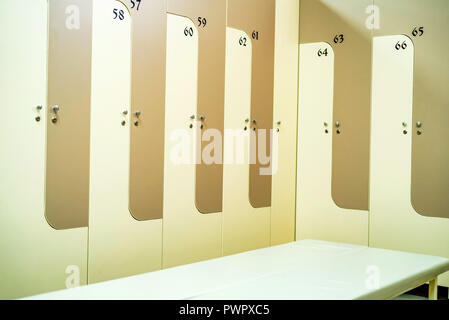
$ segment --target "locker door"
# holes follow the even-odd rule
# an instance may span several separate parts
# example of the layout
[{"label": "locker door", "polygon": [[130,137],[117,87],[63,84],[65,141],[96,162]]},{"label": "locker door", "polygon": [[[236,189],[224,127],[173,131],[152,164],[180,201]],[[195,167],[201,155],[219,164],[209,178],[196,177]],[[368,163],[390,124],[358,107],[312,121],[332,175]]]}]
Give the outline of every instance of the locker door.
[{"label": "locker door", "polygon": [[424,216],[434,218],[449,218],[449,165],[449,150],[448,146],[449,130],[448,122],[449,116],[449,93],[447,89],[447,83],[449,79],[449,61],[446,56],[449,46],[446,33],[449,27],[449,3],[443,0],[417,1],[394,0],[396,1],[376,0],[375,5],[379,7],[381,14],[380,29],[375,30],[376,36],[403,34],[408,35],[413,39],[415,46],[415,65],[413,103],[413,122],[409,125],[413,127],[412,152],[412,173],[411,196],[412,205],[418,213]]},{"label": "locker door", "polygon": [[[222,133],[224,124],[225,61],[226,29],[226,0],[169,0],[166,12],[190,18],[197,30],[199,39],[198,50],[198,90],[197,113],[195,117],[202,122],[201,130],[217,130]],[[210,143],[215,140],[206,134],[199,142],[196,156],[195,189],[195,204],[199,212],[207,214],[222,212],[223,190],[223,174],[222,153],[210,148]],[[206,159],[202,155],[207,155]]]},{"label": "locker door", "polygon": [[250,117],[251,111],[251,91],[252,43],[251,36],[243,31],[227,27],[226,64],[225,129],[224,150],[223,235],[223,254],[227,255],[270,246],[270,207],[260,208],[255,208],[250,204],[248,195],[250,180],[249,158],[250,150],[250,134],[254,140],[255,134],[251,129]]},{"label": "locker door", "polygon": [[[414,124],[415,102],[414,94],[418,89],[414,84],[420,71],[416,61],[418,48],[409,37],[402,35],[375,37],[373,43],[372,121],[371,158],[371,180],[370,197],[371,201],[370,230],[370,246],[399,250],[403,250],[426,254],[449,257],[449,220],[444,218],[434,218],[426,217],[418,213],[413,206],[411,187],[413,183],[413,149],[417,131]],[[449,275],[443,275],[440,279],[440,284],[449,286]]]},{"label": "locker door", "polygon": [[[448,43],[446,33],[449,26],[449,3],[443,0],[421,1],[404,1],[400,0],[390,1],[377,0],[373,2],[381,12],[380,28],[375,30],[375,36],[408,35],[413,41],[414,50],[413,65],[413,78],[409,81],[413,81],[412,101],[404,107],[404,116],[411,117],[407,122],[408,139],[410,139],[411,149],[403,150],[405,154],[388,160],[392,163],[374,164],[380,169],[392,172],[394,167],[399,172],[406,169],[395,161],[400,159],[407,164],[411,161],[407,174],[412,176],[400,181],[406,185],[407,197],[400,203],[388,203],[395,194],[400,199],[399,190],[381,198],[380,190],[373,190],[378,193],[376,206],[385,210],[381,212],[373,206],[375,213],[371,218],[370,245],[380,247],[444,256],[449,256],[448,215],[449,170],[447,164],[449,160],[449,150],[448,146],[449,128],[447,124],[449,95],[446,85],[449,79],[449,62],[447,58]],[[441,279],[442,285],[449,286],[449,276],[445,275]],[[399,212],[394,209],[400,205],[407,209]],[[388,242],[393,236],[397,239],[393,242]],[[372,184],[372,189],[379,184]],[[382,93],[381,89],[376,89],[380,92],[376,96]],[[389,64],[394,62],[384,61]]]},{"label": "locker door", "polygon": [[0,248],[1,261],[0,268],[0,299],[9,299],[22,297],[65,288],[69,286],[87,283],[87,228],[56,231],[48,224],[45,217],[44,188],[45,187],[47,106],[46,102],[47,64],[47,14],[48,6],[45,0],[26,0],[22,1],[6,0],[0,3],[0,20],[3,26],[0,31],[1,46],[0,55],[0,109],[6,120],[0,129],[0,148],[2,152],[0,171],[0,231],[1,235]]},{"label": "locker door", "polygon": [[[231,208],[224,213],[224,254],[261,246],[266,246],[267,232],[269,232],[270,243],[274,245],[294,240],[295,220],[295,183],[296,151],[297,70],[298,57],[299,5],[297,1],[284,0],[280,1],[249,1],[230,1],[228,7],[229,13],[228,24],[235,28],[244,30],[250,38],[252,47],[251,78],[250,88],[251,96],[243,96],[239,105],[235,100],[247,85],[245,77],[235,71],[235,79],[233,68],[237,68],[237,62],[229,58],[231,54],[240,50],[235,47],[228,47],[227,72],[227,93],[226,127],[241,128],[244,119],[249,121],[248,129],[273,129],[272,139],[267,139],[267,153],[270,157],[270,165],[252,165],[249,175],[249,200],[251,207],[247,208],[241,197],[241,188],[247,187],[240,182],[246,176],[245,169],[225,165],[225,188],[225,208]],[[233,32],[228,32],[228,46],[240,44],[245,38]],[[244,100],[249,99],[251,111],[245,115]],[[262,167],[272,175],[262,176],[259,171]],[[225,147],[233,143],[225,138]],[[269,231],[265,217],[269,217]],[[250,120],[256,120],[255,124]]]},{"label": "locker door", "polygon": [[274,58],[275,30],[275,0],[228,0],[228,26],[243,30],[251,36],[252,46],[252,71],[250,124],[249,128],[254,132],[256,138],[250,147],[257,152],[251,162],[249,175],[249,201],[254,208],[262,208],[271,206],[272,177],[269,163],[265,163],[265,155],[271,156],[271,131],[273,123]]},{"label": "locker door", "polygon": [[[343,0],[338,2],[329,0],[302,0],[300,10],[300,45],[309,44],[328,43],[327,50],[334,58],[332,75],[326,70],[326,77],[333,76],[333,82],[329,83],[327,79],[319,79],[326,85],[321,85],[316,78],[312,66],[317,64],[319,47],[307,47],[312,51],[300,52],[300,78],[299,109],[298,178],[303,180],[298,183],[297,196],[298,238],[310,237],[361,244],[368,244],[368,213],[370,118],[371,42],[372,30],[368,28],[366,22],[369,16],[366,12],[372,5],[372,0]],[[314,134],[323,133],[328,130],[326,143],[332,140],[331,149],[319,153],[317,148],[325,148],[323,144],[312,149],[316,162],[312,165],[316,175],[311,176],[301,161],[301,157],[307,157],[307,151],[300,148],[304,144],[310,144],[313,140],[308,138]],[[306,115],[301,115],[301,109],[305,112],[319,104],[314,101],[320,101],[321,108],[326,108],[326,119],[320,119],[318,114],[312,114],[316,121],[308,124]],[[334,204],[327,203],[325,206],[313,192],[313,203],[305,196],[318,189]],[[333,96],[330,101],[324,99],[321,90]],[[301,87],[308,88],[307,80],[317,86],[308,91]],[[302,220],[308,221],[309,228],[300,225]],[[332,167],[328,167],[328,160],[324,160],[329,155]],[[308,127],[312,131],[308,132],[301,125]],[[318,167],[319,162],[327,167]],[[314,61],[309,65],[307,59]],[[325,189],[330,183],[330,190]]]},{"label": "locker door", "polygon": [[331,123],[333,116],[334,79],[334,69],[335,57],[333,49],[327,42],[300,44],[300,62],[298,124],[298,134],[297,213],[297,240],[310,238],[333,241],[349,242],[359,244],[366,244],[368,227],[366,215],[363,211],[353,212],[338,207],[331,198],[332,146],[334,136]]},{"label": "locker door", "polygon": [[93,24],[92,85],[91,144],[90,157],[91,161],[90,180],[89,243],[89,284],[161,269],[162,231],[162,220],[142,221],[135,220],[129,211],[130,143],[130,129],[133,125],[130,112],[131,84],[131,18],[125,5],[115,0],[94,1]]},{"label": "locker door", "polygon": [[[131,93],[131,131],[129,208],[132,215],[135,219],[140,221],[157,220],[163,217],[164,150],[165,135],[164,137],[165,97],[166,55],[166,0],[136,1],[127,0],[126,3],[130,10],[132,18]],[[161,222],[155,222],[156,226]]]},{"label": "locker door", "polygon": [[46,166],[45,204],[46,208],[45,212],[48,223],[57,230],[70,229],[88,226],[89,195],[89,155],[90,121],[91,75],[92,11],[92,2],[85,0],[49,0],[48,71],[47,145]]},{"label": "locker door", "polygon": [[334,78],[333,119],[329,120],[330,130],[337,134],[333,137],[332,162],[332,198],[338,207],[354,210],[355,215],[360,214],[360,210],[368,211],[369,168],[370,106],[371,37],[372,32],[366,25],[367,18],[366,9],[372,6],[373,0],[302,0],[301,5],[301,17],[300,40],[302,44],[308,43],[325,42],[331,44],[335,55]]},{"label": "locker door", "polygon": [[[236,130],[240,130],[246,139],[247,163],[249,167],[241,165],[227,166],[225,170],[229,170],[226,183],[227,191],[224,195],[226,211],[223,215],[223,254],[229,254],[270,246],[270,216],[272,181],[270,166],[259,154],[270,157],[272,153],[271,142],[271,132],[273,120],[274,46],[275,12],[275,0],[246,0],[242,1],[230,0],[228,4],[228,29],[227,42],[226,115],[229,120],[226,124]],[[230,146],[235,142],[234,137],[225,137],[225,147]],[[236,146],[237,152],[242,152],[242,147]]]},{"label": "locker door", "polygon": [[219,257],[222,251],[221,214],[201,214],[195,206],[195,186],[197,147],[202,132],[201,127],[202,123],[190,117],[197,114],[198,91],[199,33],[195,25],[189,18],[168,14],[167,21],[167,65],[165,134],[167,138],[165,149],[165,175],[164,198],[163,241],[163,268]]},{"label": "locker door", "polygon": [[299,1],[293,0],[276,0],[275,30],[274,93],[273,126],[274,130],[273,151],[273,166],[271,210],[271,245],[277,245],[295,240],[295,214],[296,178],[295,174],[296,164],[297,117],[298,79],[298,48],[299,26]]}]

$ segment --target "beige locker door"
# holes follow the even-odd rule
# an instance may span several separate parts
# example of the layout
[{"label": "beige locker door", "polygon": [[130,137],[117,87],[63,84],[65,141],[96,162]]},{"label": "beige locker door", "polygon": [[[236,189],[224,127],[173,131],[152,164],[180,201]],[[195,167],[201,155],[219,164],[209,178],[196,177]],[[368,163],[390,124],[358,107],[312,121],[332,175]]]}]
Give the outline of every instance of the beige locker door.
[{"label": "beige locker door", "polygon": [[[226,10],[227,0],[168,0],[167,7],[168,13],[189,18],[194,24],[197,30],[199,40],[198,49],[198,72],[197,79],[198,85],[196,118],[202,122],[201,130],[213,129],[223,132],[224,118],[225,67],[226,23]],[[206,138],[199,140],[198,149],[195,160],[197,164],[195,175],[195,204],[199,212],[203,214],[209,214],[222,212],[223,202],[223,168],[222,153],[211,147],[210,142]],[[190,31],[183,28],[184,33]]]},{"label": "beige locker door", "polygon": [[255,138],[250,142],[252,150],[255,154],[251,162],[249,176],[249,201],[254,208],[271,207],[272,176],[270,168],[270,161],[272,140],[271,136],[273,124],[273,106],[274,72],[275,20],[275,0],[228,0],[228,27],[244,30],[252,38],[252,74],[251,93],[250,128],[256,133]]},{"label": "beige locker door", "polygon": [[327,42],[332,46],[335,55],[334,78],[333,119],[329,120],[330,130],[339,133],[333,137],[332,164],[332,198],[339,207],[347,209],[354,209],[357,215],[361,209],[368,212],[369,178],[370,100],[371,43],[372,31],[366,25],[369,15],[365,12],[373,5],[373,0],[301,0],[300,33],[300,44],[322,42]]},{"label": "beige locker door", "polygon": [[251,125],[248,120],[251,112],[251,93],[252,45],[251,36],[243,31],[227,27],[226,62],[225,122],[224,153],[224,190],[223,195],[224,199],[223,208],[223,254],[227,255],[270,246],[270,207],[262,208],[254,208],[249,202],[248,196],[250,168],[249,169],[250,136],[255,134],[250,129]]},{"label": "beige locker door", "polygon": [[88,278],[89,284],[161,269],[162,233],[162,220],[138,221],[130,215],[128,195],[130,162],[130,130],[132,117],[130,113],[131,47],[131,18],[126,7],[116,0],[94,1],[93,16],[92,91],[90,174],[89,239],[89,271]]},{"label": "beige locker door", "polygon": [[277,245],[295,240],[295,209],[296,177],[295,173],[296,167],[297,114],[298,64],[299,9],[299,0],[276,0],[275,35],[274,103],[273,116],[274,123],[273,156],[272,196],[271,203],[271,245]]},{"label": "beige locker door", "polygon": [[332,145],[335,135],[332,128],[334,87],[334,65],[335,59],[334,52],[331,46],[325,42],[300,45],[298,128],[297,215],[297,240],[308,239],[316,239],[367,245],[368,239],[368,223],[366,212],[353,210],[342,209],[335,204],[331,196],[332,156]]},{"label": "beige locker door", "polygon": [[[371,153],[370,222],[370,246],[399,250],[404,250],[418,253],[449,257],[449,219],[424,217],[416,212],[412,205],[411,199],[412,171],[412,142],[415,131],[413,123],[413,94],[416,89],[413,85],[417,70],[414,61],[416,48],[409,37],[402,35],[374,37],[373,44],[372,119]],[[449,286],[449,275],[444,275],[439,279],[442,285]]]},{"label": "beige locker door", "polygon": [[[44,199],[45,173],[46,115],[47,109],[46,100],[47,38],[48,8],[46,0],[2,0],[0,4],[0,20],[2,24],[0,31],[1,42],[5,44],[0,52],[0,109],[6,120],[0,128],[0,147],[2,156],[0,162],[0,257],[0,299],[12,299],[66,288],[66,284],[85,284],[87,277],[87,228],[58,231],[50,227],[45,218]],[[43,106],[39,112],[37,106]]]},{"label": "beige locker door", "polygon": [[379,7],[381,14],[380,29],[374,31],[377,36],[404,34],[409,36],[413,39],[415,46],[415,65],[413,103],[413,122],[409,124],[413,127],[412,152],[411,202],[417,213],[427,217],[449,218],[449,149],[448,145],[449,133],[449,92],[446,87],[449,80],[449,61],[447,54],[449,43],[447,39],[447,31],[449,27],[449,2],[445,0],[429,0],[425,1],[415,0],[375,0],[375,5]]},{"label": "beige locker door", "polygon": [[199,43],[198,32],[195,25],[190,19],[168,13],[167,22],[167,71],[166,94],[166,127],[164,203],[163,236],[163,268],[219,257],[222,252],[222,219],[221,214],[200,214],[195,205],[196,147],[201,136],[200,122],[190,118],[197,113],[198,77],[198,47]]}]

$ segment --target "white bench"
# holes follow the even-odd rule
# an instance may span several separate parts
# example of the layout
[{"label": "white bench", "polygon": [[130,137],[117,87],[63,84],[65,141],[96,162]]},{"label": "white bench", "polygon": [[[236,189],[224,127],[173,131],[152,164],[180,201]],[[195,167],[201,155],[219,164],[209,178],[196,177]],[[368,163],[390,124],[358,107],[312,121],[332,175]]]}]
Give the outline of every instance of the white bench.
[{"label": "white bench", "polygon": [[390,299],[398,296],[425,283],[429,283],[429,299],[437,299],[437,279],[439,275],[449,270],[449,260],[445,258],[371,248],[353,245],[310,240],[304,240],[279,246],[267,248],[132,277],[35,296],[28,299],[173,299],[202,299],[209,300],[222,299],[229,300],[326,299]]}]

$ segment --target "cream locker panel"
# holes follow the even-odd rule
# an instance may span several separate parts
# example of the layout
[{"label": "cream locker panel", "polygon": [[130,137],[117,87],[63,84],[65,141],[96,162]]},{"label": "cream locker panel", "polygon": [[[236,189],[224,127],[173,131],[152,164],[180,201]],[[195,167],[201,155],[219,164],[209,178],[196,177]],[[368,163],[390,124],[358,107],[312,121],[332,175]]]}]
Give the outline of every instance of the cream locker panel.
[{"label": "cream locker panel", "polygon": [[[395,250],[408,250],[419,253],[449,257],[449,220],[442,218],[434,218],[422,216],[415,211],[411,203],[412,141],[415,130],[412,125],[413,116],[414,68],[414,45],[409,37],[402,35],[395,36],[375,37],[373,41],[372,119],[371,149],[370,226],[370,245]],[[440,278],[442,285],[449,286],[449,275],[444,275]]]},{"label": "cream locker panel", "polygon": [[225,114],[224,165],[223,238],[223,254],[227,255],[270,246],[270,208],[253,208],[249,201],[248,194],[250,169],[249,165],[250,143],[250,136],[256,136],[250,129],[249,121],[251,110],[251,88],[252,44],[251,37],[243,31],[232,28],[227,28],[226,71]]},{"label": "cream locker panel", "polygon": [[273,121],[274,135],[272,157],[273,175],[272,179],[271,220],[271,245],[277,245],[295,240],[295,208],[296,178],[295,174],[296,164],[297,125],[298,53],[299,21],[299,0],[276,0],[275,26],[274,85],[274,98]]},{"label": "cream locker panel", "polygon": [[275,34],[275,0],[228,0],[228,26],[245,31],[252,38],[252,59],[251,108],[250,113],[251,129],[256,134],[250,143],[252,150],[258,154],[252,155],[249,174],[249,201],[254,208],[271,207],[272,178],[269,159],[265,155],[271,156],[272,142],[271,136],[273,124],[273,101],[274,79],[274,56]]},{"label": "cream locker panel", "polygon": [[130,213],[128,196],[130,161],[130,137],[131,115],[129,114],[131,66],[130,62],[131,48],[131,19],[126,7],[116,0],[103,0],[94,2],[93,14],[92,94],[90,176],[89,244],[89,270],[88,279],[89,283],[104,281],[151,271],[161,269],[162,233],[162,221],[136,221]]},{"label": "cream locker panel", "polygon": [[221,214],[200,214],[195,205],[196,146],[201,136],[200,122],[190,118],[197,113],[198,73],[198,32],[195,25],[190,19],[176,15],[168,14],[167,21],[167,66],[166,97],[166,128],[164,206],[163,233],[163,268],[219,257],[222,252],[222,219]]},{"label": "cream locker panel", "polygon": [[419,214],[429,217],[449,218],[449,149],[448,145],[449,133],[449,92],[446,87],[449,80],[449,60],[447,56],[449,45],[446,34],[449,27],[449,2],[445,0],[374,0],[381,13],[379,30],[375,30],[375,36],[384,36],[400,34],[407,34],[413,39],[415,47],[414,64],[413,121],[410,125],[410,130],[413,126],[412,150],[411,197],[412,205]]},{"label": "cream locker panel", "polygon": [[[189,18],[194,22],[199,39],[198,50],[197,101],[196,118],[202,122],[200,129],[205,130],[211,129],[222,132],[224,127],[224,116],[226,33],[226,13],[227,0],[168,0],[167,5],[167,12],[173,14]],[[195,185],[196,191],[195,204],[199,212],[206,214],[210,214],[222,212],[223,202],[223,172],[222,153],[210,148],[210,141],[207,141],[208,136],[198,141],[198,153],[196,158]],[[191,34],[195,30],[183,29],[187,33]],[[201,155],[207,155],[207,159]]]},{"label": "cream locker panel", "polygon": [[359,214],[360,210],[364,210],[368,220],[369,180],[370,97],[371,48],[372,28],[366,23],[369,16],[366,12],[373,5],[373,0],[301,0],[301,15],[300,44],[322,42],[327,42],[332,46],[335,55],[334,74],[333,118],[329,125],[337,134],[333,136],[332,165],[332,198],[339,207],[356,210],[347,212]]},{"label": "cream locker panel", "polygon": [[300,45],[298,128],[297,216],[297,240],[306,239],[316,239],[367,245],[368,236],[368,222],[365,211],[343,209],[337,206],[331,196],[332,154],[332,146],[333,132],[331,122],[333,118],[334,80],[334,52],[331,46],[324,42]]},{"label": "cream locker panel", "polygon": [[58,231],[49,226],[45,218],[44,189],[45,185],[46,149],[46,107],[47,39],[48,8],[46,0],[2,0],[0,4],[0,19],[2,26],[0,33],[1,44],[0,57],[0,110],[9,120],[4,122],[0,129],[0,147],[2,156],[0,162],[0,254],[1,258],[0,271],[0,299],[16,298],[65,288],[69,286],[86,283],[87,275],[87,228],[82,228]]}]

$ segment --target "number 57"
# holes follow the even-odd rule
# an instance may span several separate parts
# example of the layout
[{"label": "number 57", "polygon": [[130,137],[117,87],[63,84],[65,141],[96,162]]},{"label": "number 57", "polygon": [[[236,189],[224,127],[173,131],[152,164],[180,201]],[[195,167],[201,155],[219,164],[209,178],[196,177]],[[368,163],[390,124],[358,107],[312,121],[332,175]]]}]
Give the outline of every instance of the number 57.
[{"label": "number 57", "polygon": [[131,8],[134,9],[136,5],[136,1],[137,3],[137,9],[138,11],[141,3],[141,0],[131,0]]}]

